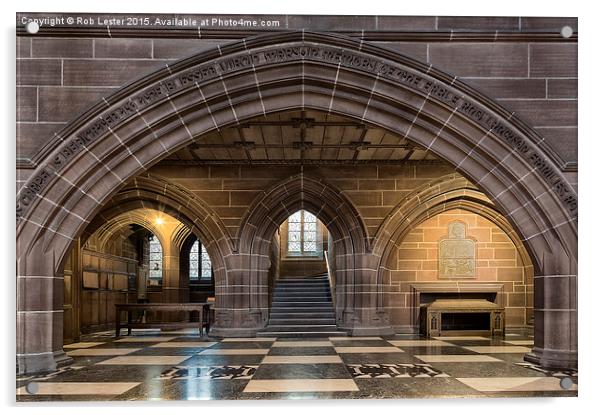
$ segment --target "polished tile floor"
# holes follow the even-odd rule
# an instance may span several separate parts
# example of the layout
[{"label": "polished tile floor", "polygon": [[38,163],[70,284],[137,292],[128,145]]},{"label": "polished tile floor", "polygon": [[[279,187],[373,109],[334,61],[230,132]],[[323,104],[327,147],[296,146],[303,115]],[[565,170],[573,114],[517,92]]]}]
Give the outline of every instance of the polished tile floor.
[{"label": "polished tile floor", "polygon": [[548,371],[524,362],[522,358],[534,341],[528,333],[508,334],[504,338],[466,337],[441,337],[427,340],[418,336],[358,337],[338,337],[305,339],[265,338],[199,338],[192,329],[167,332],[141,330],[116,340],[107,332],[88,335],[81,342],[65,346],[65,350],[74,360],[72,365],[43,376],[17,378],[17,401],[128,400],[282,399],[318,399],[480,397],[577,396],[577,373]]}]

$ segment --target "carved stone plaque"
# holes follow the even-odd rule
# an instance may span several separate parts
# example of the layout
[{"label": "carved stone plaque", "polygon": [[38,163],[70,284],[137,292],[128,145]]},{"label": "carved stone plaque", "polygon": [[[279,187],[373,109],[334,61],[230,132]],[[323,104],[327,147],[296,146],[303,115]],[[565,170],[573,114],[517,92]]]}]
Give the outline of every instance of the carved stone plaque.
[{"label": "carved stone plaque", "polygon": [[451,222],[448,227],[448,238],[444,239],[439,242],[439,278],[445,279],[456,278],[475,278],[475,243],[473,240],[466,238],[466,225],[461,222]]}]

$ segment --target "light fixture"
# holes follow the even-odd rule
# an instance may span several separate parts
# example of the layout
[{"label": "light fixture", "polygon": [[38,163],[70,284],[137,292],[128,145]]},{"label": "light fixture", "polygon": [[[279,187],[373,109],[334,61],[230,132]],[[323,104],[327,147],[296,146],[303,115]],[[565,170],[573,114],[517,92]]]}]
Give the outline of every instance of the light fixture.
[{"label": "light fixture", "polygon": [[159,217],[156,217],[155,221],[157,225],[162,225],[164,222],[163,218]]}]

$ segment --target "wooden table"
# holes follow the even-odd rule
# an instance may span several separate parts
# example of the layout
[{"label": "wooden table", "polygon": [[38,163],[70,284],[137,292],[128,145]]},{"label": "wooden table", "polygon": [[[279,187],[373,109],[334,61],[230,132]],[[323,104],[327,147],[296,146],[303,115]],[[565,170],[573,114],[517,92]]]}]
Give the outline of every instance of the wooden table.
[{"label": "wooden table", "polygon": [[[483,335],[504,335],[505,327],[504,319],[505,315],[503,307],[492,302],[482,299],[439,299],[421,306],[420,321],[420,325],[421,333],[427,337],[436,336]],[[476,314],[474,313],[483,314],[483,320],[486,320],[489,324],[488,328],[476,329],[472,328],[464,329],[461,328],[453,329],[446,327],[444,320],[449,318],[466,317],[466,314]]]},{"label": "wooden table", "polygon": [[[115,304],[116,312],[116,337],[120,337],[120,332],[121,328],[127,328],[130,336],[132,328],[179,328],[198,327],[200,336],[203,336],[203,328],[206,327],[208,335],[210,327],[210,318],[209,311],[211,303],[130,303],[126,304]],[[132,312],[136,310],[145,311],[199,311],[199,322],[192,322],[188,321],[182,322],[132,322]],[[121,323],[121,312],[127,312],[127,324]]]}]

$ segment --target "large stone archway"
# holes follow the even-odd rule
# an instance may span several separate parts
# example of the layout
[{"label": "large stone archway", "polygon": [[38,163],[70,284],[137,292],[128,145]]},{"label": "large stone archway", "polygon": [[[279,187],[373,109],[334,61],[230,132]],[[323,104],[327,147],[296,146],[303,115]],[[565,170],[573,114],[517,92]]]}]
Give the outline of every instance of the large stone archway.
[{"label": "large stone archway", "polygon": [[[313,213],[327,228],[332,238],[335,275],[336,307],[336,320],[338,326],[358,335],[367,334],[387,334],[391,332],[385,313],[378,306],[377,273],[376,258],[370,253],[368,233],[360,215],[351,202],[338,189],[324,181],[301,173],[278,183],[256,199],[250,207],[247,215],[242,222],[239,233],[239,253],[249,266],[244,267],[243,273],[259,287],[267,287],[267,280],[270,244],[272,237],[280,225],[293,213],[302,209]],[[264,322],[267,321],[267,305],[264,301],[263,306]]]},{"label": "large stone archway", "polygon": [[[411,193],[390,212],[377,231],[372,252],[379,259],[378,270],[378,280],[384,294],[380,300],[390,304],[396,303],[395,297],[402,293],[407,297],[403,304],[408,311],[402,316],[404,323],[395,327],[400,332],[417,333],[419,329],[420,308],[419,293],[412,287],[413,283],[424,283],[443,286],[443,292],[448,289],[447,282],[451,282],[456,293],[465,292],[483,289],[479,284],[498,283],[504,286],[496,300],[507,306],[511,303],[506,301],[504,295],[515,295],[513,284],[506,286],[494,277],[488,276],[478,281],[455,280],[451,281],[439,281],[443,284],[415,278],[401,278],[401,284],[398,276],[396,288],[394,275],[397,271],[403,273],[398,266],[398,250],[403,247],[405,239],[413,230],[432,219],[436,220],[442,214],[459,210],[464,214],[473,214],[487,221],[501,231],[504,236],[500,241],[507,239],[515,251],[518,260],[515,264],[523,270],[522,278],[518,283],[522,285],[518,290],[524,299],[524,324],[529,321],[527,295],[531,300],[533,295],[532,288],[534,269],[530,255],[516,231],[483,192],[461,175],[453,173],[428,182]],[[391,313],[391,307],[384,306]]]},{"label": "large stone archway", "polygon": [[[164,157],[207,133],[260,115],[291,109],[314,109],[339,114],[402,135],[444,159],[481,188],[512,225],[531,254],[539,272],[535,279],[535,343],[532,359],[548,366],[569,367],[576,366],[576,306],[577,198],[553,161],[538,146],[541,138],[513,114],[451,76],[392,51],[341,36],[303,32],[268,34],[219,47],[176,63],[131,84],[101,102],[61,131],[27,184],[17,195],[17,267],[19,285],[17,350],[20,373],[33,372],[54,367],[61,354],[60,266],[73,241],[123,184]],[[48,290],[54,294],[40,301],[29,301],[27,286],[41,280],[48,280]]]}]

